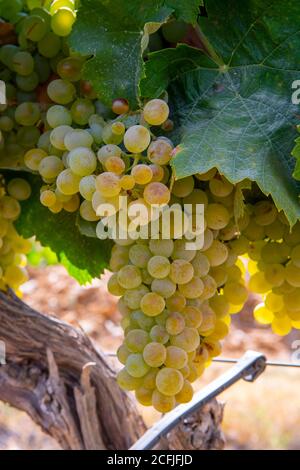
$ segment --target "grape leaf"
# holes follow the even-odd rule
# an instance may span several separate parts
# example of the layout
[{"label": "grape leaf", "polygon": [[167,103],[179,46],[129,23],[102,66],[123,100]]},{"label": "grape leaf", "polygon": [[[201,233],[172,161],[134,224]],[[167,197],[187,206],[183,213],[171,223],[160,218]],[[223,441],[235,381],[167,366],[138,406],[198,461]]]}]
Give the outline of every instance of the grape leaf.
[{"label": "grape leaf", "polygon": [[131,0],[127,2],[123,0],[82,0],[74,27],[69,42],[72,49],[86,56],[93,56],[86,63],[83,70],[85,78],[91,81],[101,100],[110,107],[113,99],[119,97],[126,98],[134,109],[139,104],[139,82],[144,73],[142,54],[142,41],[145,33],[144,28],[147,23],[163,24],[172,13],[179,19],[194,23],[197,19],[199,2],[192,0]]},{"label": "grape leaf", "polygon": [[30,183],[33,191],[29,200],[22,203],[22,210],[21,215],[16,223],[16,227],[20,234],[26,237],[36,236],[43,246],[49,246],[52,251],[56,253],[61,264],[65,266],[71,276],[77,279],[79,283],[85,284],[101,274],[108,264],[111,248],[111,241],[102,241],[95,238],[90,238],[82,235],[76,227],[76,214],[71,214],[63,211],[58,214],[53,214],[46,208],[41,205],[39,201],[40,179],[31,175],[23,175]]},{"label": "grape leaf", "polygon": [[[205,34],[205,43],[215,62],[215,67],[210,66],[199,50],[198,58],[193,48],[185,56],[193,58],[188,69],[188,60],[183,61],[182,47],[173,50],[166,60],[166,51],[158,52],[150,57],[150,61],[155,60],[157,73],[163,76],[164,84],[170,82],[169,93],[177,137],[178,150],[172,162],[176,178],[181,178],[199,172],[204,172],[215,166],[234,184],[247,178],[255,181],[266,195],[271,194],[279,210],[283,208],[292,226],[300,217],[299,186],[291,176],[296,162],[290,155],[296,135],[297,114],[298,109],[291,101],[293,81],[300,78],[300,4],[298,0],[258,2],[254,0],[209,0],[205,3],[209,18],[201,17],[199,21],[201,29]],[[143,84],[143,92],[154,85],[150,75]],[[147,69],[154,66],[148,63]]]}]

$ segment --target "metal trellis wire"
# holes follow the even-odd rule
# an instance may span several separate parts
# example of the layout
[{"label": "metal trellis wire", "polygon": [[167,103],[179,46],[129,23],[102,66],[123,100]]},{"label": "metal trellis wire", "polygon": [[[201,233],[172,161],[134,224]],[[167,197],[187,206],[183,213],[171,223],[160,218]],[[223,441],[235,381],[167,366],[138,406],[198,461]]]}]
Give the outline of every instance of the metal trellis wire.
[{"label": "metal trellis wire", "polygon": [[[265,370],[267,366],[295,368],[300,368],[300,363],[294,363],[275,361],[267,361],[265,356],[259,352],[248,350],[240,359],[230,358],[214,358],[213,363],[234,364],[230,369],[209,384],[196,394],[190,403],[178,406],[171,412],[166,415],[157,423],[146,432],[129,450],[148,450],[153,448],[158,441],[175,427],[179,422],[184,421],[185,418],[197,410],[231,386],[242,379],[249,382],[254,382]],[[108,353],[107,356],[114,357],[117,355],[113,353]]]}]

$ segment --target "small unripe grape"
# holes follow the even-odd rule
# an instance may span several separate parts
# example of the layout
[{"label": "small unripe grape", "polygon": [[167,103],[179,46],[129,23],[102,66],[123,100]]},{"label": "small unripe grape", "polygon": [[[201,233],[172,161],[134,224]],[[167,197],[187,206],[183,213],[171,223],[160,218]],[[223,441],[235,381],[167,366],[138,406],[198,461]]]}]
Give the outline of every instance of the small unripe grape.
[{"label": "small unripe grape", "polygon": [[129,105],[126,99],[118,98],[119,99],[115,99],[112,104],[112,110],[115,114],[119,115],[127,113],[129,110]]}]

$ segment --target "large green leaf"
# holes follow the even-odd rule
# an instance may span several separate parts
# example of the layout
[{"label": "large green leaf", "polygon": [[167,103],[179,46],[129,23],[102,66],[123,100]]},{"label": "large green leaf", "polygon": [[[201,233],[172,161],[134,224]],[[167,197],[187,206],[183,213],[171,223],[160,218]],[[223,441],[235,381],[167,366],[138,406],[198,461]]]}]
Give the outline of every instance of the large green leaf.
[{"label": "large green leaf", "polygon": [[64,211],[58,214],[53,214],[39,203],[40,178],[28,175],[24,176],[30,181],[33,191],[30,199],[22,204],[22,213],[16,224],[18,231],[25,237],[35,236],[41,242],[43,246],[49,246],[57,255],[59,260],[66,268],[70,274],[74,277],[82,284],[88,283],[94,278],[99,276],[107,265],[109,259],[111,248],[111,241],[104,242],[95,238],[90,238],[81,234],[76,226],[76,214],[71,214]]},{"label": "large green leaf", "polygon": [[[277,0],[263,2],[256,0],[207,0],[208,18],[200,18],[200,26],[205,35],[204,42],[216,62],[213,68],[201,54],[192,49],[183,54],[182,46],[170,52],[163,51],[151,56],[147,69],[156,68],[165,85],[170,82],[169,92],[177,131],[179,150],[172,162],[177,179],[199,172],[203,172],[215,166],[231,181],[236,183],[245,179],[255,180],[266,195],[271,194],[278,208],[284,210],[291,224],[300,218],[299,189],[292,176],[295,161],[290,155],[295,137],[298,108],[291,102],[292,82],[300,77],[300,0],[281,1]],[[147,90],[158,91],[158,76],[154,84],[151,74],[143,83],[143,93],[148,96]]]},{"label": "large green leaf", "polygon": [[70,45],[77,52],[92,57],[84,66],[84,76],[91,81],[101,100],[108,105],[111,105],[113,99],[120,97],[126,98],[130,103],[132,107],[136,107],[139,100],[139,82],[143,75],[142,42],[145,33],[144,26],[149,23],[164,23],[172,13],[178,18],[193,23],[197,20],[199,2],[194,0],[132,0],[128,1],[120,0],[82,0],[75,25],[70,40]]}]

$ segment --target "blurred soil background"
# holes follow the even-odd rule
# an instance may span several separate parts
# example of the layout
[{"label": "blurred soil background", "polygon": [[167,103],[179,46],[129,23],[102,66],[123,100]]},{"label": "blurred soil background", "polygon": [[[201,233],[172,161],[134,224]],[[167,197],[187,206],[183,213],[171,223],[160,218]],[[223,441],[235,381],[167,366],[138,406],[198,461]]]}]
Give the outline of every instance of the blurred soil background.
[{"label": "blurred soil background", "polygon": [[[226,449],[300,449],[300,369],[268,367],[265,373],[253,384],[241,381],[223,393],[218,399],[225,404],[223,427],[226,438]],[[30,268],[30,279],[23,287],[24,301],[34,308],[43,313],[56,316],[63,320],[83,329],[92,339],[96,345],[108,353],[114,353],[122,341],[122,331],[119,325],[120,317],[116,307],[116,300],[109,295],[106,290],[107,274],[87,287],[82,287],[68,275],[63,267],[55,266],[38,268]],[[247,349],[259,350],[270,359],[290,362],[293,351],[293,342],[300,339],[300,331],[294,331],[285,338],[276,336],[266,327],[257,325],[252,318],[253,299],[248,302],[242,314],[233,316],[233,320],[230,334],[223,343],[223,356],[239,358]],[[53,450],[59,448],[56,442],[42,432],[27,415],[0,402],[0,450],[30,450],[43,449]],[[214,363],[194,385],[197,390],[227,370],[230,365]],[[160,414],[150,408],[140,408],[141,413],[149,426],[160,418]],[[114,358],[108,358],[113,362],[118,366]]]}]

